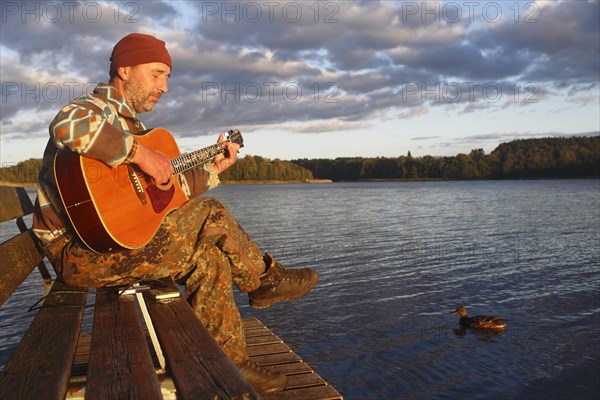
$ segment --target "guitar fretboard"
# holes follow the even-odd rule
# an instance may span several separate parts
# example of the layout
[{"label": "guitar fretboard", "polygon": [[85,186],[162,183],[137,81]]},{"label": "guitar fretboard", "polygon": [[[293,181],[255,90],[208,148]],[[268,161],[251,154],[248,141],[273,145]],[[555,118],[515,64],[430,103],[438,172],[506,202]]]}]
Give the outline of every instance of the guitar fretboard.
[{"label": "guitar fretboard", "polygon": [[[170,160],[175,172],[174,175],[176,175],[197,166],[205,163],[213,159],[215,156],[224,152],[224,149],[221,142],[192,152],[180,154],[181,155]],[[224,142],[230,141],[228,139]]]}]

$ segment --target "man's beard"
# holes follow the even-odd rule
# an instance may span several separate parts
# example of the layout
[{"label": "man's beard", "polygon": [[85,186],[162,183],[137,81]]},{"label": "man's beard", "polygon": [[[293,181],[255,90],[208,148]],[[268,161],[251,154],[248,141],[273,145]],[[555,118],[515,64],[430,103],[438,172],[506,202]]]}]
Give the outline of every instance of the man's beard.
[{"label": "man's beard", "polygon": [[[138,113],[148,112],[152,110],[155,106],[157,102],[150,99],[151,92],[144,92],[141,86],[137,80],[133,79],[126,82],[124,86],[125,91],[128,99],[130,103],[134,110]],[[154,96],[160,97],[160,93]]]}]

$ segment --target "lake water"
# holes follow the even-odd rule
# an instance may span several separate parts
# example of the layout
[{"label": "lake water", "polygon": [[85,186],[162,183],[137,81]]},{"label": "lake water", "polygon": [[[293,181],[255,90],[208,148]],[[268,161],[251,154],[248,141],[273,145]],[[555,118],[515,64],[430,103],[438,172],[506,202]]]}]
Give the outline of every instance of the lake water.
[{"label": "lake water", "polygon": [[[278,185],[223,185],[210,193],[224,202],[259,245],[289,267],[316,267],[321,282],[306,298],[261,310],[250,309],[245,294],[237,294],[242,315],[262,320],[347,399],[533,399],[597,399],[600,386],[600,180],[546,181],[399,182]],[[5,363],[32,315],[16,316],[34,302],[40,293],[27,293],[27,288],[0,310],[0,365]],[[508,330],[500,335],[460,330],[457,316],[448,314],[462,304],[473,314],[497,314],[508,322]],[[30,285],[40,279],[32,275]]]}]

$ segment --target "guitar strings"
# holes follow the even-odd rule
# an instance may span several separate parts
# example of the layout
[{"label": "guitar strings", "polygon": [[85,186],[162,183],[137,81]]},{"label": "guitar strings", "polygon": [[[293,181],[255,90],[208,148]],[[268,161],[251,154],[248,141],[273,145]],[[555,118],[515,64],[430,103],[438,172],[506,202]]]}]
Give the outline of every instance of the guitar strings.
[{"label": "guitar strings", "polygon": [[[232,141],[228,139],[223,142],[211,145],[211,146],[191,152],[183,153],[176,157],[170,160],[170,162],[174,169],[173,177],[174,176],[196,166],[208,162],[213,157],[224,152],[225,151],[221,145],[225,142]],[[136,172],[135,172],[139,179],[147,181],[151,180],[152,178],[142,170],[138,168]]]}]

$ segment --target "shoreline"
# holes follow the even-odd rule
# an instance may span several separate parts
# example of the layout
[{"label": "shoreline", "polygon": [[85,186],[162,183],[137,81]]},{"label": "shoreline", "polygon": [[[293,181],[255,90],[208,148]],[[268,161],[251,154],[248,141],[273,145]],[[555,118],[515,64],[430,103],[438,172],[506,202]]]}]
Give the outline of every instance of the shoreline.
[{"label": "shoreline", "polygon": [[291,181],[273,180],[249,180],[237,181],[221,180],[220,183],[223,184],[316,184],[333,183],[333,181],[329,179],[308,179],[306,180],[295,180]]},{"label": "shoreline", "polygon": [[14,182],[0,181],[0,186],[18,187],[35,188],[37,187],[37,183],[22,183]]},{"label": "shoreline", "polygon": [[[558,180],[585,180],[590,179],[595,180],[600,179],[600,176],[588,176],[584,177],[575,177],[567,178],[563,177],[525,178],[510,178],[498,179],[486,178],[464,179],[427,178],[402,179],[404,178],[370,179],[346,180],[336,181],[341,183],[344,182],[450,182],[473,181],[505,181],[509,180],[518,181]],[[226,185],[267,184],[331,184],[335,181],[328,179],[312,179],[308,180],[295,180],[291,181],[271,180],[252,180],[236,181],[224,180],[220,181],[221,184]],[[0,186],[36,188],[38,183],[24,183],[0,181]]]},{"label": "shoreline", "polygon": [[[333,183],[333,181],[328,179],[309,179],[311,180],[297,181],[290,181],[268,180],[256,180],[234,181],[221,181],[221,184],[316,184]],[[0,186],[21,187],[33,188],[37,187],[37,183],[24,183],[14,182],[0,181]]]}]

